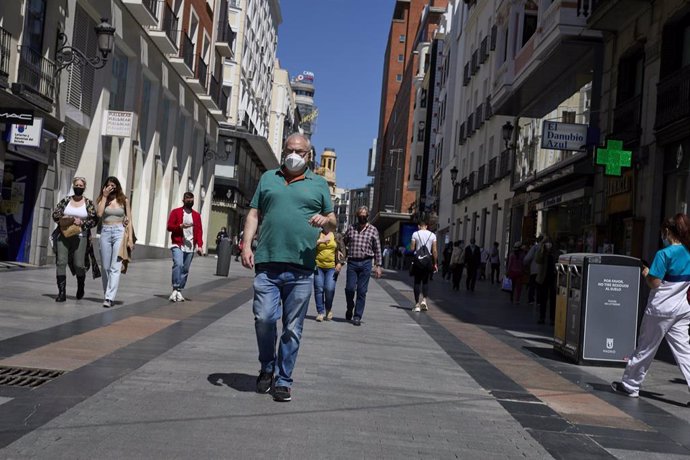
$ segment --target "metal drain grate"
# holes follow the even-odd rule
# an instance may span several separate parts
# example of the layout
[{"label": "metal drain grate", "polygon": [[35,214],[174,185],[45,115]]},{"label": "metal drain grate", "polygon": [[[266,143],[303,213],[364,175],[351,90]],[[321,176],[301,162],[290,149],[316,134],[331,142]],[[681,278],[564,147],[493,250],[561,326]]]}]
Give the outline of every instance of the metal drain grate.
[{"label": "metal drain grate", "polygon": [[14,367],[0,366],[0,386],[6,386],[32,388],[38,387],[56,378],[65,373],[65,371],[45,369],[38,369]]}]

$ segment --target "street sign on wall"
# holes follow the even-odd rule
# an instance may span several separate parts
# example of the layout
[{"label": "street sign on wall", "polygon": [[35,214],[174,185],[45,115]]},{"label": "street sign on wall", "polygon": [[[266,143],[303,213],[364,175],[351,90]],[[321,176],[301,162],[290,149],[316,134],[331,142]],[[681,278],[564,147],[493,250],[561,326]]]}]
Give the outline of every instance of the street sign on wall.
[{"label": "street sign on wall", "polygon": [[102,130],[101,134],[106,136],[125,137],[132,137],[136,123],[137,117],[134,112],[123,111],[105,110],[103,114]]},{"label": "street sign on wall", "polygon": [[585,150],[587,143],[587,135],[588,125],[583,124],[565,123],[549,121],[544,121],[542,126],[541,147],[547,149],[573,151],[581,151]]},{"label": "street sign on wall", "polygon": [[32,125],[21,125],[15,124],[11,125],[10,134],[8,143],[11,144],[32,147],[40,147],[41,142],[43,118],[35,117]]}]

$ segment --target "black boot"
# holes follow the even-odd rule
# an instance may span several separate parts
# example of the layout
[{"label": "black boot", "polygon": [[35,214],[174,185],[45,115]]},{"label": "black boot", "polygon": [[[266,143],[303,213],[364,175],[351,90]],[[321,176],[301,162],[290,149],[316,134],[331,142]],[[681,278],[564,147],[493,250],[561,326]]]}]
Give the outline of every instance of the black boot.
[{"label": "black boot", "polygon": [[77,276],[77,284],[78,282],[76,297],[78,299],[82,299],[84,295],[85,275],[80,275],[82,276]]},{"label": "black boot", "polygon": [[55,300],[57,302],[65,302],[66,300],[66,276],[64,275],[58,275],[57,278],[58,294]]}]

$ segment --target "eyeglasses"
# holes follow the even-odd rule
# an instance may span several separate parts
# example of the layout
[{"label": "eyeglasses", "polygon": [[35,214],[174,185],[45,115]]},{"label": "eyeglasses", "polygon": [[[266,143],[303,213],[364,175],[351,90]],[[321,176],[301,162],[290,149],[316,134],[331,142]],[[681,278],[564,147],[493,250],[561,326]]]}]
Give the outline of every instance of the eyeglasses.
[{"label": "eyeglasses", "polygon": [[310,152],[310,150],[301,150],[289,149],[285,149],[284,152],[287,155],[294,153],[295,153],[301,156],[304,156]]}]

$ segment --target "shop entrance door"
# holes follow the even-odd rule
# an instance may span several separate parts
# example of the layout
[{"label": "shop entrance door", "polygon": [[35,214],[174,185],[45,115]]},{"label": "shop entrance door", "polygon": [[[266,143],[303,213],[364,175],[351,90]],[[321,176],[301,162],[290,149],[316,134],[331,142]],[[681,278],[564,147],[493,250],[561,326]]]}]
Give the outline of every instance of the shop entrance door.
[{"label": "shop entrance door", "polygon": [[9,261],[28,262],[30,254],[32,226],[33,213],[36,194],[36,186],[38,170],[38,163],[9,154],[6,159],[2,187],[2,199],[0,203],[0,261]]}]

